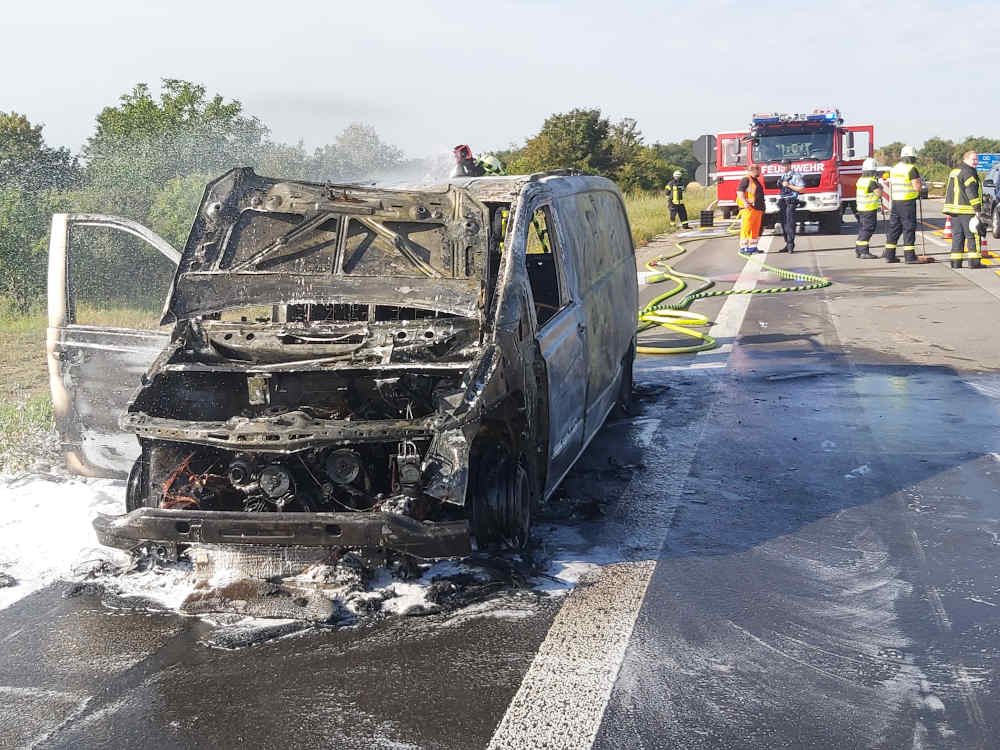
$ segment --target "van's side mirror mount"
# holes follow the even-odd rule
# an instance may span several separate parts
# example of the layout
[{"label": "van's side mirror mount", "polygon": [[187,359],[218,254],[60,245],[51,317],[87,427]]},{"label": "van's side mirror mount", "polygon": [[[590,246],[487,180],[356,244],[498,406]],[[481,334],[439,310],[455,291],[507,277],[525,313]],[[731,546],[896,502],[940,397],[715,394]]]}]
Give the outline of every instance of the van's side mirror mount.
[{"label": "van's side mirror mount", "polygon": [[984,187],[991,188],[995,187],[995,183],[994,180],[990,179],[986,179],[983,184]]}]

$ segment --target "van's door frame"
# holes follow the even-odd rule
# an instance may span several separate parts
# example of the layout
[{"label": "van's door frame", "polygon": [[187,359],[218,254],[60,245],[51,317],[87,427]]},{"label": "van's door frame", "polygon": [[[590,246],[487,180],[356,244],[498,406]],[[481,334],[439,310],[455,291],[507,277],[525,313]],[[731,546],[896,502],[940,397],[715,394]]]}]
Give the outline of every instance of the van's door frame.
[{"label": "van's door frame", "polygon": [[[531,223],[536,211],[547,210],[549,239],[559,286],[561,306],[540,328],[534,320],[535,337],[545,366],[548,413],[548,462],[543,496],[547,497],[556,489],[583,449],[587,396],[587,332],[584,311],[579,298],[577,277],[572,262],[573,254],[568,233],[564,229],[551,199],[546,195],[538,195],[526,203],[523,222],[518,222],[517,231],[525,233],[531,230]],[[517,246],[527,262],[526,242],[517,242]],[[526,290],[534,303],[534,296],[528,278]]]},{"label": "van's door frame", "polygon": [[78,324],[70,286],[72,267],[69,251],[70,229],[79,226],[101,227],[124,232],[145,241],[176,266],[182,255],[164,239],[149,229],[127,218],[91,213],[59,213],[52,216],[48,256],[46,353],[54,418],[68,470],[86,476],[125,477],[139,452],[138,441],[132,436],[119,432],[117,423],[142,375],[169,340],[167,334],[151,330]]}]

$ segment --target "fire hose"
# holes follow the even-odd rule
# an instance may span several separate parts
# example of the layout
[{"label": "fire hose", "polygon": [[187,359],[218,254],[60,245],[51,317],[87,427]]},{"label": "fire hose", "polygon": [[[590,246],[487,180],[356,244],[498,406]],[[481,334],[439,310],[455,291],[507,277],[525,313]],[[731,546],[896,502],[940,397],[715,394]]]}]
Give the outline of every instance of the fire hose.
[{"label": "fire hose", "polygon": [[[658,355],[692,353],[709,350],[717,346],[716,340],[707,333],[697,328],[711,323],[707,316],[688,310],[694,302],[701,299],[741,294],[773,294],[821,289],[831,285],[832,281],[824,277],[778,268],[765,264],[762,259],[738,251],[740,257],[758,265],[761,270],[765,270],[783,279],[801,282],[795,286],[769,287],[745,289],[711,290],[715,283],[710,279],[699,275],[680,272],[666,262],[687,253],[685,245],[721,236],[717,234],[678,239],[674,241],[675,250],[652,259],[646,264],[646,268],[654,273],[646,278],[647,285],[671,281],[675,284],[672,289],[656,297],[639,310],[637,332],[641,333],[657,326],[696,339],[696,343],[687,346],[667,347],[638,345],[636,353]],[[700,283],[677,302],[671,303],[667,301],[687,289],[689,280]],[[737,234],[735,220],[727,229],[727,235]]]}]

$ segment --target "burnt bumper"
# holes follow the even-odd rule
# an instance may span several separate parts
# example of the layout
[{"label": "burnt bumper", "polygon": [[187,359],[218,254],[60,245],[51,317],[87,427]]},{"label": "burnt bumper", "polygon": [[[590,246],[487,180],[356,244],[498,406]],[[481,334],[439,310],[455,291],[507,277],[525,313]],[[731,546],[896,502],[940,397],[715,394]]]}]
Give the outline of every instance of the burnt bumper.
[{"label": "burnt bumper", "polygon": [[462,556],[471,553],[469,528],[465,521],[426,523],[401,515],[379,512],[359,513],[258,513],[215,511],[174,510],[140,508],[122,516],[98,515],[93,522],[98,540],[102,545],[130,550],[144,544],[191,544],[252,545],[308,547],[373,547],[390,549],[423,558]]}]

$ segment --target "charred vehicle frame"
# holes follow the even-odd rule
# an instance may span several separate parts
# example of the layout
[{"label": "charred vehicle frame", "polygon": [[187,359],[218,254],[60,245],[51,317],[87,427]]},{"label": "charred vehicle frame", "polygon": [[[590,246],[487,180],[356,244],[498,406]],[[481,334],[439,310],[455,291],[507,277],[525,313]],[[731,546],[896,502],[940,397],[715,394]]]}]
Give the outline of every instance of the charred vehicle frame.
[{"label": "charred vehicle frame", "polygon": [[[54,216],[49,265],[48,368],[57,422],[69,468],[91,475],[128,475],[125,516],[99,516],[94,524],[101,543],[126,549],[200,544],[387,548],[425,558],[465,554],[477,543],[525,543],[534,506],[551,494],[612,410],[630,397],[637,293],[632,241],[620,194],[607,179],[567,174],[461,179],[433,189],[398,190],[273,179],[237,168],[207,186],[183,253],[138,224],[114,217],[75,214]],[[160,320],[170,334],[76,325],[71,294],[70,228],[82,225],[108,226],[141,237],[178,265]],[[115,414],[121,431],[137,436],[139,450],[122,440],[106,414]]]}]

